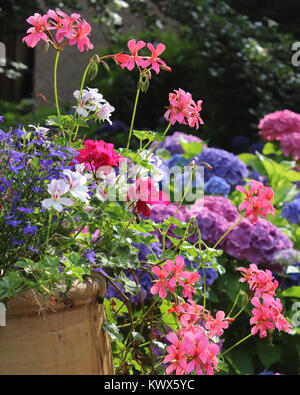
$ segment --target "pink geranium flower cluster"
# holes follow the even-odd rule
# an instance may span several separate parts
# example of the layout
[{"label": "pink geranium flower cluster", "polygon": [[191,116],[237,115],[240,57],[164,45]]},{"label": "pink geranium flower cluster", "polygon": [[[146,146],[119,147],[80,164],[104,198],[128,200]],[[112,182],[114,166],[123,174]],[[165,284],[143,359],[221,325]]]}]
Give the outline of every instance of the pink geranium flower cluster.
[{"label": "pink geranium flower cluster", "polygon": [[288,157],[290,156],[297,160],[300,160],[300,114],[294,112],[289,110],[283,110],[274,112],[267,115],[260,121],[259,125],[260,133],[264,139],[264,140],[268,141],[275,140],[280,141],[280,148],[285,156]]},{"label": "pink geranium flower cluster", "polygon": [[214,343],[213,338],[217,335],[222,337],[224,330],[228,328],[229,324],[234,319],[225,318],[225,313],[221,310],[217,312],[215,320],[208,311],[204,311],[203,306],[197,305],[194,301],[184,302],[185,303],[174,304],[169,313],[175,312],[180,328],[178,332],[168,333],[167,338],[172,344],[167,349],[167,353],[164,359],[164,363],[170,363],[166,370],[167,374],[169,374],[176,370],[176,374],[189,374],[194,370],[198,376],[204,373],[210,375],[214,374],[214,369],[217,370],[218,360],[217,356],[220,352],[220,348],[218,344]]},{"label": "pink geranium flower cluster", "polygon": [[204,124],[204,123],[200,116],[200,112],[202,108],[202,100],[198,100],[197,103],[194,101],[191,94],[181,89],[179,89],[174,92],[169,94],[169,103],[170,103],[164,116],[173,126],[177,121],[181,124],[187,124],[191,127],[196,127],[197,130],[200,124]]},{"label": "pink geranium flower cluster", "polygon": [[76,45],[81,53],[84,49],[88,50],[94,48],[88,37],[91,31],[91,27],[85,20],[80,18],[80,14],[74,13],[69,16],[60,10],[55,11],[50,9],[44,16],[37,13],[27,19],[27,22],[32,25],[27,31],[28,35],[24,37],[22,41],[26,43],[29,47],[34,48],[41,39],[44,42],[53,46],[57,50],[63,50],[66,45]]},{"label": "pink geranium flower cluster", "polygon": [[210,341],[207,336],[204,329],[200,327],[194,327],[192,328],[186,328],[180,331],[177,334],[172,332],[166,336],[167,340],[172,344],[167,347],[167,354],[164,359],[164,363],[170,363],[166,370],[166,374],[170,374],[175,370],[177,375],[189,374],[194,370],[198,376],[204,373],[208,375],[214,375],[214,369],[219,370],[217,369],[218,361],[217,354],[219,353],[220,349],[218,345]]},{"label": "pink geranium flower cluster", "polygon": [[252,224],[255,224],[258,220],[258,215],[261,215],[264,219],[270,213],[274,216],[275,210],[271,202],[274,194],[272,188],[264,186],[261,182],[253,180],[249,180],[250,186],[249,191],[240,185],[236,186],[237,190],[245,194],[244,202],[239,205],[239,210],[245,210],[244,216],[249,218]]},{"label": "pink geranium flower cluster", "polygon": [[134,211],[147,217],[151,214],[151,209],[148,205],[161,204],[168,205],[170,201],[167,194],[157,189],[154,180],[150,178],[143,180],[142,178],[138,178],[132,186],[130,186],[127,192],[127,201],[131,201],[134,206]]},{"label": "pink geranium flower cluster", "polygon": [[171,260],[167,259],[161,270],[159,266],[152,267],[152,272],[159,278],[153,282],[155,282],[150,291],[152,295],[158,293],[161,298],[166,298],[168,290],[172,293],[174,292],[177,285],[182,286],[182,295],[192,301],[192,294],[195,294],[196,292],[193,286],[200,279],[200,275],[196,272],[192,272],[185,270],[183,270],[185,265],[184,260],[181,256],[177,256],[175,260],[175,265]]},{"label": "pink geranium flower cluster", "polygon": [[165,44],[159,43],[156,48],[152,43],[147,43],[147,47],[151,52],[151,56],[143,56],[139,55],[139,51],[146,46],[145,42],[141,40],[137,42],[133,39],[128,41],[128,47],[130,51],[131,55],[119,53],[114,56],[115,61],[123,68],[126,68],[131,71],[137,64],[138,70],[149,68],[148,70],[152,69],[158,74],[161,68],[162,69],[167,71],[171,71],[171,68],[167,66],[165,62],[159,57],[165,50]]},{"label": "pink geranium flower cluster", "polygon": [[250,291],[253,296],[251,302],[255,307],[252,311],[253,316],[250,320],[250,324],[253,325],[251,332],[254,336],[259,330],[259,337],[262,338],[267,336],[268,331],[273,330],[277,328],[280,332],[282,328],[284,331],[289,333],[291,326],[281,312],[282,310],[282,305],[280,299],[276,298],[275,291],[278,286],[278,282],[272,275],[271,271],[267,270],[260,270],[255,264],[251,264],[248,270],[242,266],[236,269],[242,272],[243,278],[239,281],[243,282],[247,282]]}]

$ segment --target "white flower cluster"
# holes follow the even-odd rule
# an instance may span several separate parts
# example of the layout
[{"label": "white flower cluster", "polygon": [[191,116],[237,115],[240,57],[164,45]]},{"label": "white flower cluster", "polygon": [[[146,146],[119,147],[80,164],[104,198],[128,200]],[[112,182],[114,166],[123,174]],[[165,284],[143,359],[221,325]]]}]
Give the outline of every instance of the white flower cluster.
[{"label": "white flower cluster", "polygon": [[83,175],[77,170],[74,172],[68,169],[64,169],[63,174],[67,177],[64,179],[53,179],[49,184],[47,188],[48,192],[51,196],[51,198],[45,199],[42,202],[42,206],[47,209],[49,209],[53,207],[56,211],[61,212],[65,206],[71,206],[74,202],[70,197],[77,199],[85,203],[89,202],[88,187],[86,184],[89,178],[87,175]]},{"label": "white flower cluster", "polygon": [[112,106],[104,99],[102,94],[98,92],[98,88],[89,88],[83,89],[80,93],[80,90],[75,90],[73,95],[77,100],[76,113],[84,118],[89,117],[91,113],[93,113],[93,117],[100,121],[107,121],[111,124],[112,123],[110,119],[111,113],[116,109]]}]

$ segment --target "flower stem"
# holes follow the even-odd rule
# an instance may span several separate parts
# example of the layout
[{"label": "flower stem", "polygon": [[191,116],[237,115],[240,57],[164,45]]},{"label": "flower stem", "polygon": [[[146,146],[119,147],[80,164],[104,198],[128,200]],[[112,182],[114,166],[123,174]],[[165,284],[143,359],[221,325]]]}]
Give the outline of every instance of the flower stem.
[{"label": "flower stem", "polygon": [[54,90],[56,106],[58,116],[60,116],[60,111],[58,101],[57,84],[57,69],[58,61],[60,53],[59,49],[58,51],[57,49],[56,55],[54,69]]},{"label": "flower stem", "polygon": [[174,215],[170,218],[170,222],[166,229],[162,234],[163,240],[163,251],[165,251],[165,242],[166,236],[172,224],[178,213],[180,208],[182,205],[184,201],[188,191],[193,178],[194,170],[195,169],[191,169],[191,174],[189,178],[187,186],[185,190],[182,198],[180,202]]},{"label": "flower stem", "polygon": [[48,224],[46,239],[45,246],[45,256],[46,256],[48,248],[48,246],[50,231],[52,218],[52,214],[53,216],[52,210],[50,210]]},{"label": "flower stem", "polygon": [[138,100],[140,92],[140,87],[138,87],[135,100],[133,112],[131,122],[129,134],[127,145],[127,151],[129,148],[130,142],[132,134],[133,128],[136,112]]},{"label": "flower stem", "polygon": [[[86,78],[88,72],[91,65],[91,62],[89,62],[84,72],[81,82],[80,90],[77,103],[78,103],[78,106],[81,99],[82,92]],[[75,141],[79,129],[79,125],[77,125],[76,128],[73,139],[73,141]]]},{"label": "flower stem", "polygon": [[244,220],[244,215],[242,215],[236,223],[221,237],[214,246],[213,248],[214,250],[217,246],[227,235],[229,233],[242,221],[243,218]]},{"label": "flower stem", "polygon": [[252,336],[253,336],[251,332],[250,334],[249,334],[245,337],[236,343],[228,349],[224,351],[224,352],[220,355],[223,356],[233,349],[234,348],[240,344],[248,339]]}]

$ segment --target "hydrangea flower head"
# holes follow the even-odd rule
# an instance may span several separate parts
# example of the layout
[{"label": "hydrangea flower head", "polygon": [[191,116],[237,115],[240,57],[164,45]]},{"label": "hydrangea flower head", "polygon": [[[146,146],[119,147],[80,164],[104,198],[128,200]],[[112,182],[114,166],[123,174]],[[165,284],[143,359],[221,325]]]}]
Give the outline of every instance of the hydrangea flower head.
[{"label": "hydrangea flower head", "polygon": [[209,164],[213,168],[210,170],[205,167],[204,171],[205,181],[206,182],[214,176],[217,176],[224,179],[231,187],[235,186],[240,183],[242,179],[248,176],[248,172],[247,167],[237,156],[225,150],[220,149],[216,148],[204,148],[201,153],[193,158],[196,163],[204,162]]}]

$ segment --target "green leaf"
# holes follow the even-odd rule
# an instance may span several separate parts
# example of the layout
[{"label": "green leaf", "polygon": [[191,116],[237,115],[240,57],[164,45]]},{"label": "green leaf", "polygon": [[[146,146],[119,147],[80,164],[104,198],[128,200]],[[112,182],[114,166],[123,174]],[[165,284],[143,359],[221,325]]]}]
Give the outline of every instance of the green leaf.
[{"label": "green leaf", "polygon": [[257,157],[253,154],[247,153],[243,153],[238,155],[239,159],[243,161],[247,166],[250,166],[251,165],[251,161],[255,160],[256,158]]},{"label": "green leaf", "polygon": [[133,130],[133,133],[139,140],[144,141],[142,140],[147,140],[150,142],[156,141],[157,142],[161,142],[165,140],[166,138],[166,136],[162,133],[150,131],[147,131]]},{"label": "green leaf", "polygon": [[250,375],[254,374],[254,369],[252,361],[250,354],[244,351],[238,350],[232,350],[234,351],[230,351],[230,356],[232,364],[238,374],[245,375],[247,374]]},{"label": "green leaf", "polygon": [[159,307],[160,310],[162,315],[162,320],[164,323],[164,324],[169,326],[173,331],[177,331],[178,329],[178,322],[174,314],[170,314],[169,311],[173,306],[171,302],[166,300],[167,299],[163,299],[163,300]]},{"label": "green leaf", "polygon": [[281,348],[276,345],[267,343],[263,341],[259,341],[261,342],[257,342],[256,347],[259,358],[262,363],[265,367],[267,369],[269,369],[271,365],[275,363],[280,360],[281,356]]},{"label": "green leaf", "polygon": [[282,292],[282,296],[285,297],[293,297],[300,298],[300,286],[293,286],[291,287],[286,289]]},{"label": "green leaf", "polygon": [[191,159],[195,156],[200,154],[202,150],[205,143],[203,142],[187,142],[182,139],[179,139],[180,144],[184,151],[184,155],[187,159]]}]

